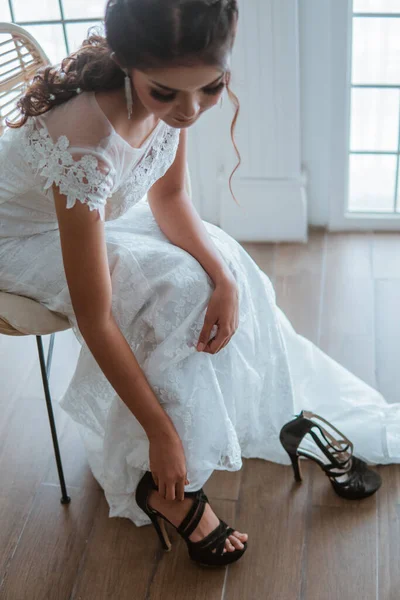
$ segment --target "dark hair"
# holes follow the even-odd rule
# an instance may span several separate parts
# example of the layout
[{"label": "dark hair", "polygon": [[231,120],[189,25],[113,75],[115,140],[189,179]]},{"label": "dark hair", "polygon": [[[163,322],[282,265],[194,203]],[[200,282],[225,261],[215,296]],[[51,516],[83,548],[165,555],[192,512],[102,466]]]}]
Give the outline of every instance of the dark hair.
[{"label": "dark hair", "polygon": [[17,128],[25,124],[28,117],[43,114],[55,106],[64,103],[81,91],[95,91],[116,89],[124,86],[125,73],[111,56],[112,51],[121,67],[143,69],[154,67],[201,64],[217,65],[226,71],[227,92],[236,109],[231,128],[231,136],[239,161],[230,177],[229,184],[233,196],[231,184],[232,177],[242,160],[234,139],[234,131],[240,107],[238,99],[229,86],[231,74],[225,61],[232,49],[237,27],[238,15],[237,0],[108,0],[105,13],[105,36],[96,33],[97,25],[88,29],[88,37],[82,43],[80,48],[62,60],[61,69],[56,66],[41,67],[16,105],[22,116],[18,122],[7,122],[7,126]]}]

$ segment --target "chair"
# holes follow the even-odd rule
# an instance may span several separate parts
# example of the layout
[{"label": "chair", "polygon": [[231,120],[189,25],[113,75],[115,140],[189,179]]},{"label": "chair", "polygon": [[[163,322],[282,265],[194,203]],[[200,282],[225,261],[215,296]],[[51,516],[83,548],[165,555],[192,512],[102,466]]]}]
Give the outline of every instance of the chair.
[{"label": "chair", "polygon": [[[64,316],[49,310],[38,302],[26,297],[0,291],[0,334],[13,336],[30,335],[36,335],[39,360],[56,461],[62,496],[61,503],[66,504],[70,503],[70,498],[67,493],[55,422],[49,385],[50,370],[54,344],[55,333],[71,328],[68,319]],[[16,102],[39,68],[51,63],[43,50],[30,33],[19,26],[9,23],[0,23],[0,136],[3,132],[6,117],[12,121],[13,115],[18,116],[18,112],[15,107]],[[42,336],[51,334],[48,353],[46,362],[44,356]]]},{"label": "chair", "polygon": [[[71,500],[67,493],[57,435],[49,386],[50,369],[54,345],[55,333],[66,330],[71,328],[68,320],[65,316],[50,310],[31,298],[0,291],[0,334],[12,336],[36,335],[39,360],[57,467],[62,495],[61,504],[68,504]],[[14,105],[40,67],[50,64],[48,57],[32,35],[21,27],[14,24],[0,22],[0,136],[4,130],[6,116],[10,121],[19,114]],[[42,335],[50,335],[50,343],[46,362],[44,354],[42,339]],[[186,169],[186,190],[191,198],[191,185],[189,168],[187,164]]]}]

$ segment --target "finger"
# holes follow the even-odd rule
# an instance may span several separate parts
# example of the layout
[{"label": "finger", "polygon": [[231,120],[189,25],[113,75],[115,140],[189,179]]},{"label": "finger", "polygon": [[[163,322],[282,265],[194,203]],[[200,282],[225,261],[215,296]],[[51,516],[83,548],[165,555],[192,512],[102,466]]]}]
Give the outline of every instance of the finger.
[{"label": "finger", "polygon": [[210,350],[211,344],[215,339],[215,337],[214,337],[210,339],[207,343],[203,351],[206,352],[210,353]]},{"label": "finger", "polygon": [[227,338],[225,342],[223,344],[220,349],[220,351],[228,344],[232,336],[228,338]]},{"label": "finger", "polygon": [[211,353],[217,353],[228,338],[227,334],[221,329],[220,328],[216,336],[210,343],[210,349]]},{"label": "finger", "polygon": [[184,486],[185,484],[183,479],[181,479],[176,485],[176,499],[180,501],[183,501],[184,499]]},{"label": "finger", "polygon": [[158,487],[159,483],[158,476],[156,474],[152,473],[152,477],[154,482],[157,487]]},{"label": "finger", "polygon": [[169,500],[175,500],[175,484],[168,484],[166,487],[166,499]]},{"label": "finger", "polygon": [[[209,340],[211,333],[211,331],[215,323],[216,322],[208,319],[206,319],[201,332],[200,333],[197,348],[200,351],[204,350],[204,348],[207,344]],[[199,346],[203,343],[203,347]]]},{"label": "finger", "polygon": [[165,499],[166,493],[166,486],[164,482],[165,481],[159,480],[158,493],[159,491],[160,496],[164,499]]},{"label": "finger", "polygon": [[231,334],[229,337],[228,335],[222,344],[219,350],[222,350],[229,342],[232,336]]}]

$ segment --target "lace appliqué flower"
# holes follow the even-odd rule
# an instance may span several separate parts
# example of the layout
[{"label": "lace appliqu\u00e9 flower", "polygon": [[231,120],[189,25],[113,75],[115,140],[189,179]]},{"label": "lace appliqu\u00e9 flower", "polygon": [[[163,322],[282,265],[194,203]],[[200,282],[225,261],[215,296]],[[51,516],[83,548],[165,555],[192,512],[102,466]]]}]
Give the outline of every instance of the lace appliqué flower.
[{"label": "lace appliqu\u00e9 flower", "polygon": [[91,211],[97,209],[102,220],[105,221],[105,206],[113,185],[114,170],[111,164],[107,164],[105,159],[101,159],[104,164],[99,164],[99,159],[90,154],[83,155],[79,160],[75,160],[69,150],[70,143],[67,137],[63,134],[54,143],[46,128],[37,126],[37,122],[31,119],[25,124],[26,130],[25,143],[23,147],[23,152],[27,161],[34,169],[36,174],[46,178],[44,185],[44,190],[49,189],[53,183],[59,186],[60,192],[67,196],[67,208],[72,208],[77,200],[88,205]]}]

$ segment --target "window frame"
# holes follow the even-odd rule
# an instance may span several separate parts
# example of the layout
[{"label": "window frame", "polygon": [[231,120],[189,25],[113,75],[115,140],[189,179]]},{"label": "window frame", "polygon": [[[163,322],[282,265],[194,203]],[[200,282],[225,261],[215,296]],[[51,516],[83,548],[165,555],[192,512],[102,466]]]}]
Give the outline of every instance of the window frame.
[{"label": "window frame", "polygon": [[[328,229],[332,231],[361,229],[362,230],[400,230],[400,213],[393,212],[353,211],[348,211],[349,159],[352,154],[369,154],[362,151],[350,151],[350,125],[351,91],[353,87],[388,88],[400,89],[400,85],[382,85],[352,84],[351,80],[352,54],[352,29],[353,17],[372,18],[376,17],[399,18],[400,13],[367,13],[353,12],[353,0],[346,0],[342,2],[333,2],[331,6],[331,101],[331,129],[330,154],[332,158],[330,171],[329,198],[329,214]],[[399,130],[397,158],[396,183],[394,202],[396,203],[400,175],[399,171],[400,135]],[[394,152],[377,152],[375,154],[394,155]]]},{"label": "window frame", "polygon": [[97,17],[83,18],[72,19],[70,18],[65,18],[64,7],[64,0],[53,0],[58,3],[61,17],[60,19],[27,21],[20,21],[15,19],[14,0],[8,0],[9,9],[11,18],[10,23],[13,23],[22,27],[42,25],[61,25],[63,31],[64,41],[66,49],[66,56],[70,54],[71,51],[68,39],[67,28],[67,24],[77,24],[86,23],[90,24],[97,21],[104,22],[104,14]]}]

